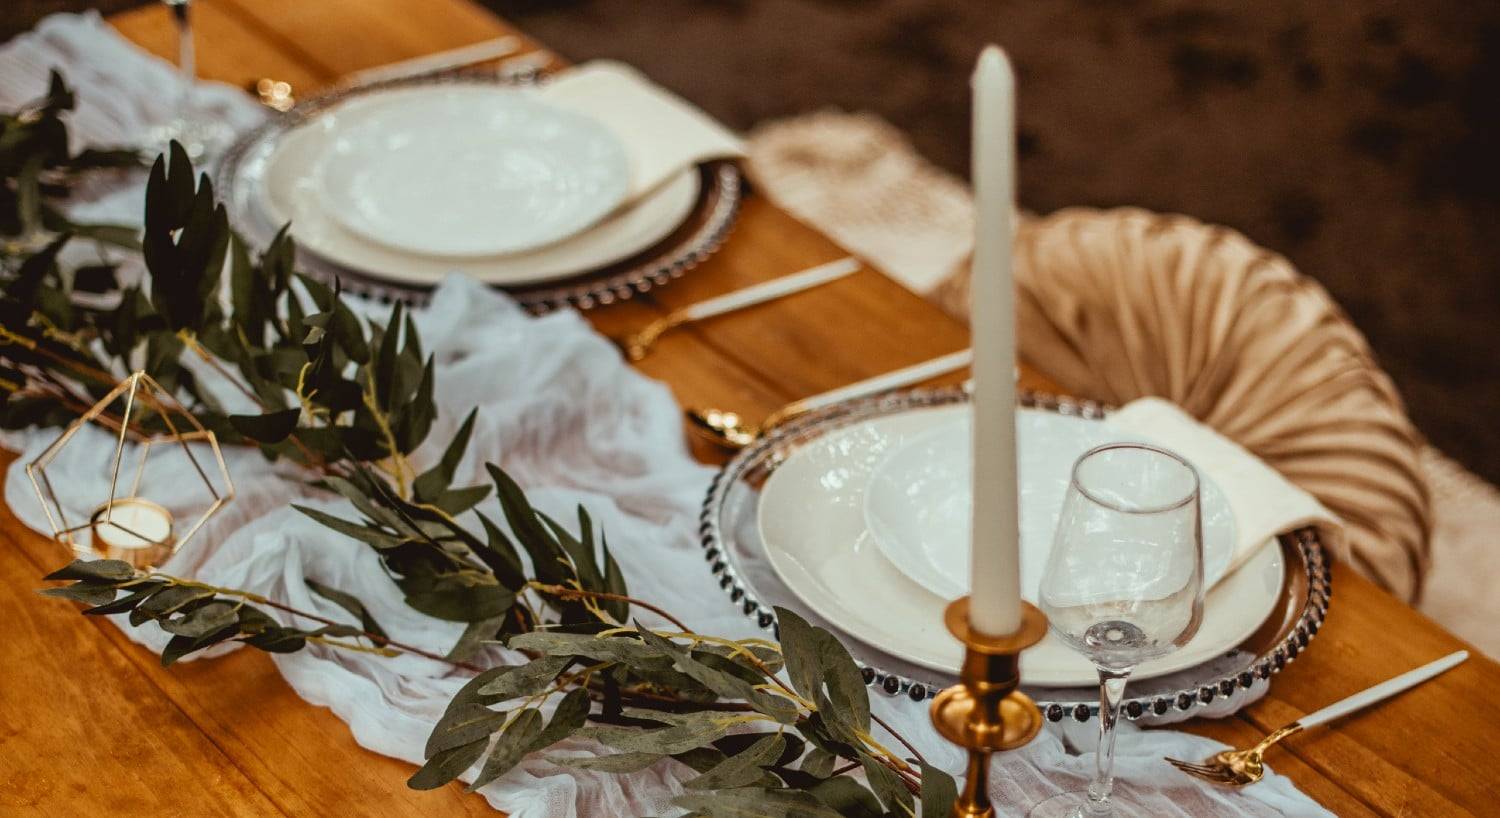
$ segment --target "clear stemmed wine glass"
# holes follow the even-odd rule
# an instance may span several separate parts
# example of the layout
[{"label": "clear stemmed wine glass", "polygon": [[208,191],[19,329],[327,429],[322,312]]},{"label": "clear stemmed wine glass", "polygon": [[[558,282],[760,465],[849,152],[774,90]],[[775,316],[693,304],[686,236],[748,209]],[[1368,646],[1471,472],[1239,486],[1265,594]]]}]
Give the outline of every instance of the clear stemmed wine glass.
[{"label": "clear stemmed wine glass", "polygon": [[195,94],[195,54],[191,18],[191,0],[161,0],[171,12],[178,39],[178,68],[177,109],[172,120],[154,129],[151,134],[150,140],[154,149],[164,152],[172,140],[179,141],[191,158],[198,159],[216,152],[228,143],[232,133],[226,123],[205,118],[197,108]]},{"label": "clear stemmed wine glass", "polygon": [[1040,590],[1041,609],[1049,616],[1051,630],[1096,665],[1100,681],[1100,737],[1095,778],[1085,791],[1061,793],[1033,807],[1031,818],[1083,818],[1145,814],[1118,799],[1111,799],[1116,721],[1127,680],[1135,666],[1177,650],[1196,633],[1203,611],[1203,567],[1199,479],[1193,467],[1176,454],[1149,445],[1125,443],[1101,446],[1083,454],[1075,464]]}]

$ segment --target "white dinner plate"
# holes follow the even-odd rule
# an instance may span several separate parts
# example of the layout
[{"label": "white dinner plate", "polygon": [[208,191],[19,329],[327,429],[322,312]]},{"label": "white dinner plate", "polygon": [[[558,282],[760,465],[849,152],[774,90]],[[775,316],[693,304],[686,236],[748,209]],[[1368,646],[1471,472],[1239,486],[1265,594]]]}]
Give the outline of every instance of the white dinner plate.
[{"label": "white dinner plate", "polygon": [[346,228],[365,238],[405,252],[439,256],[488,256],[533,250],[584,230],[625,201],[631,168],[622,142],[602,123],[546,103],[520,90],[454,85],[395,103],[364,105],[356,115],[331,118],[331,133],[316,169],[316,188],[328,212]]},{"label": "white dinner plate", "polygon": [[425,88],[397,88],[349,100],[286,132],[266,155],[260,170],[247,179],[253,190],[252,206],[257,216],[273,228],[289,222],[300,247],[338,265],[373,274],[393,283],[431,287],[453,272],[462,272],[490,285],[515,287],[554,281],[605,267],[645,250],[672,233],[690,216],[701,191],[701,179],[697,168],[687,168],[655,190],[579,234],[530,252],[472,258],[444,258],[400,251],[366,239],[346,228],[328,212],[318,191],[318,159],[325,155],[342,119],[356,118],[370,107],[405,104],[430,92]]},{"label": "white dinner plate", "polygon": [[[942,598],[955,598],[969,592],[969,553],[972,492],[971,411],[957,409],[952,421],[931,429],[894,450],[874,469],[865,498],[865,519],[877,547],[908,576]],[[1022,509],[1023,597],[1034,603],[1071,477],[1071,469],[1078,457],[1096,446],[1128,439],[1148,443],[1160,442],[1121,434],[1104,423],[1031,410],[1018,415],[1018,444],[1022,478],[1020,492]],[[1205,587],[1211,588],[1225,575],[1233,559],[1236,537],[1233,514],[1219,486],[1206,474],[1200,474]]]},{"label": "white dinner plate", "polygon": [[[938,672],[957,673],[963,652],[942,625],[947,599],[914,582],[878,549],[865,522],[865,497],[873,472],[890,454],[909,441],[961,418],[968,410],[964,406],[916,410],[882,417],[812,441],[789,456],[765,482],[757,510],[759,527],[772,568],[792,592],[833,626],[881,651]],[[1196,636],[1181,650],[1136,669],[1135,678],[1150,678],[1194,666],[1226,653],[1256,630],[1279,602],[1284,569],[1279,547],[1260,547],[1245,564],[1219,582],[1206,596],[1203,620]],[[1023,675],[1031,685],[1047,687],[1087,686],[1098,682],[1092,665],[1051,635],[1022,655]],[[1096,422],[1032,410],[1022,410],[1022,430],[1057,425],[1055,434],[1064,435]],[[1023,510],[1023,518],[1038,512]],[[1023,576],[1028,572],[1023,554]]]}]

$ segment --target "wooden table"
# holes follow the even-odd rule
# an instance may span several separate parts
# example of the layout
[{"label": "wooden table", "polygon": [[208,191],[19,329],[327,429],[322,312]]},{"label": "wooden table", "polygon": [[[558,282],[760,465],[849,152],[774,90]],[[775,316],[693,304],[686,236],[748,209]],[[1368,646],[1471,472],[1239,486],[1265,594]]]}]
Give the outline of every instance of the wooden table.
[{"label": "wooden table", "polygon": [[[33,596],[42,575],[65,561],[56,548],[0,509],[0,623],[0,814],[91,815],[404,815],[493,814],[482,799],[453,786],[425,794],[405,789],[411,766],[361,749],[338,718],[297,698],[262,653],[246,649],[221,659],[161,669],[155,656],[127,641],[112,624],[83,619],[65,604]],[[815,292],[670,334],[640,369],[670,384],[683,404],[732,407],[755,417],[793,399],[960,348],[968,341],[965,328],[875,272],[865,272]],[[1428,816],[1495,815],[1500,767],[1500,665],[1478,655],[1464,666],[1369,713],[1291,739],[1272,758],[1273,766],[1339,815]],[[510,32],[504,22],[464,0],[198,0],[199,66],[205,76],[239,85],[263,75],[286,80],[305,93],[349,72]],[[1232,719],[1190,722],[1187,729],[1241,746],[1303,713],[1464,645],[1460,640],[1344,567],[1334,570],[1335,605],[1312,647],[1277,678],[1269,696]],[[616,335],[676,306],[843,255],[833,243],[752,194],[727,248],[678,284],[591,315],[601,331]],[[170,55],[172,39],[165,9],[152,5],[111,18],[120,32],[152,52]]]}]

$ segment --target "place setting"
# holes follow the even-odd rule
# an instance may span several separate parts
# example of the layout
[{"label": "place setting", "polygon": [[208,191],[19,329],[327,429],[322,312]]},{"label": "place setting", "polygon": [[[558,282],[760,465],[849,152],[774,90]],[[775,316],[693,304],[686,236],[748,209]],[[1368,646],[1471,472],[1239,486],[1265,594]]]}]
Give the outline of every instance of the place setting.
[{"label": "place setting", "polygon": [[[504,290],[521,304],[542,311],[566,305],[588,309],[677,279],[716,250],[732,229],[743,183],[735,161],[744,155],[739,138],[624,64],[601,61],[540,74],[475,69],[434,71],[432,61],[380,72],[294,104],[230,146],[217,167],[216,180],[238,229],[258,248],[269,246],[288,223],[306,269],[354,293],[418,304],[449,274],[462,274]],[[455,60],[474,58],[467,50]]]}]

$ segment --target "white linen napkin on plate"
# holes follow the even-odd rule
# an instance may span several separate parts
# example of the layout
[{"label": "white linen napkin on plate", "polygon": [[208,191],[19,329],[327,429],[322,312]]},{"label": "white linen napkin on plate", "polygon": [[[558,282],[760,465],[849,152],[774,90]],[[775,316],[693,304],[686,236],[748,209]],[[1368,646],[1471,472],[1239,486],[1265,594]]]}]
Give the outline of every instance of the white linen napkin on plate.
[{"label": "white linen napkin on plate", "polygon": [[682,169],[714,159],[738,159],[746,152],[741,139],[697,108],[652,82],[637,70],[620,62],[594,61],[560,72],[538,91],[539,97],[550,103],[599,120],[623,141],[631,164],[631,178],[627,203],[653,190]]},{"label": "white linen napkin on plate", "polygon": [[1309,526],[1318,528],[1321,543],[1341,558],[1347,555],[1342,521],[1315,499],[1242,447],[1186,414],[1178,406],[1160,398],[1149,397],[1136,400],[1107,416],[1107,424],[1128,435],[1138,435],[1181,455],[1220,486],[1233,512],[1235,523],[1235,547],[1228,571],[1236,569],[1278,533]]}]

